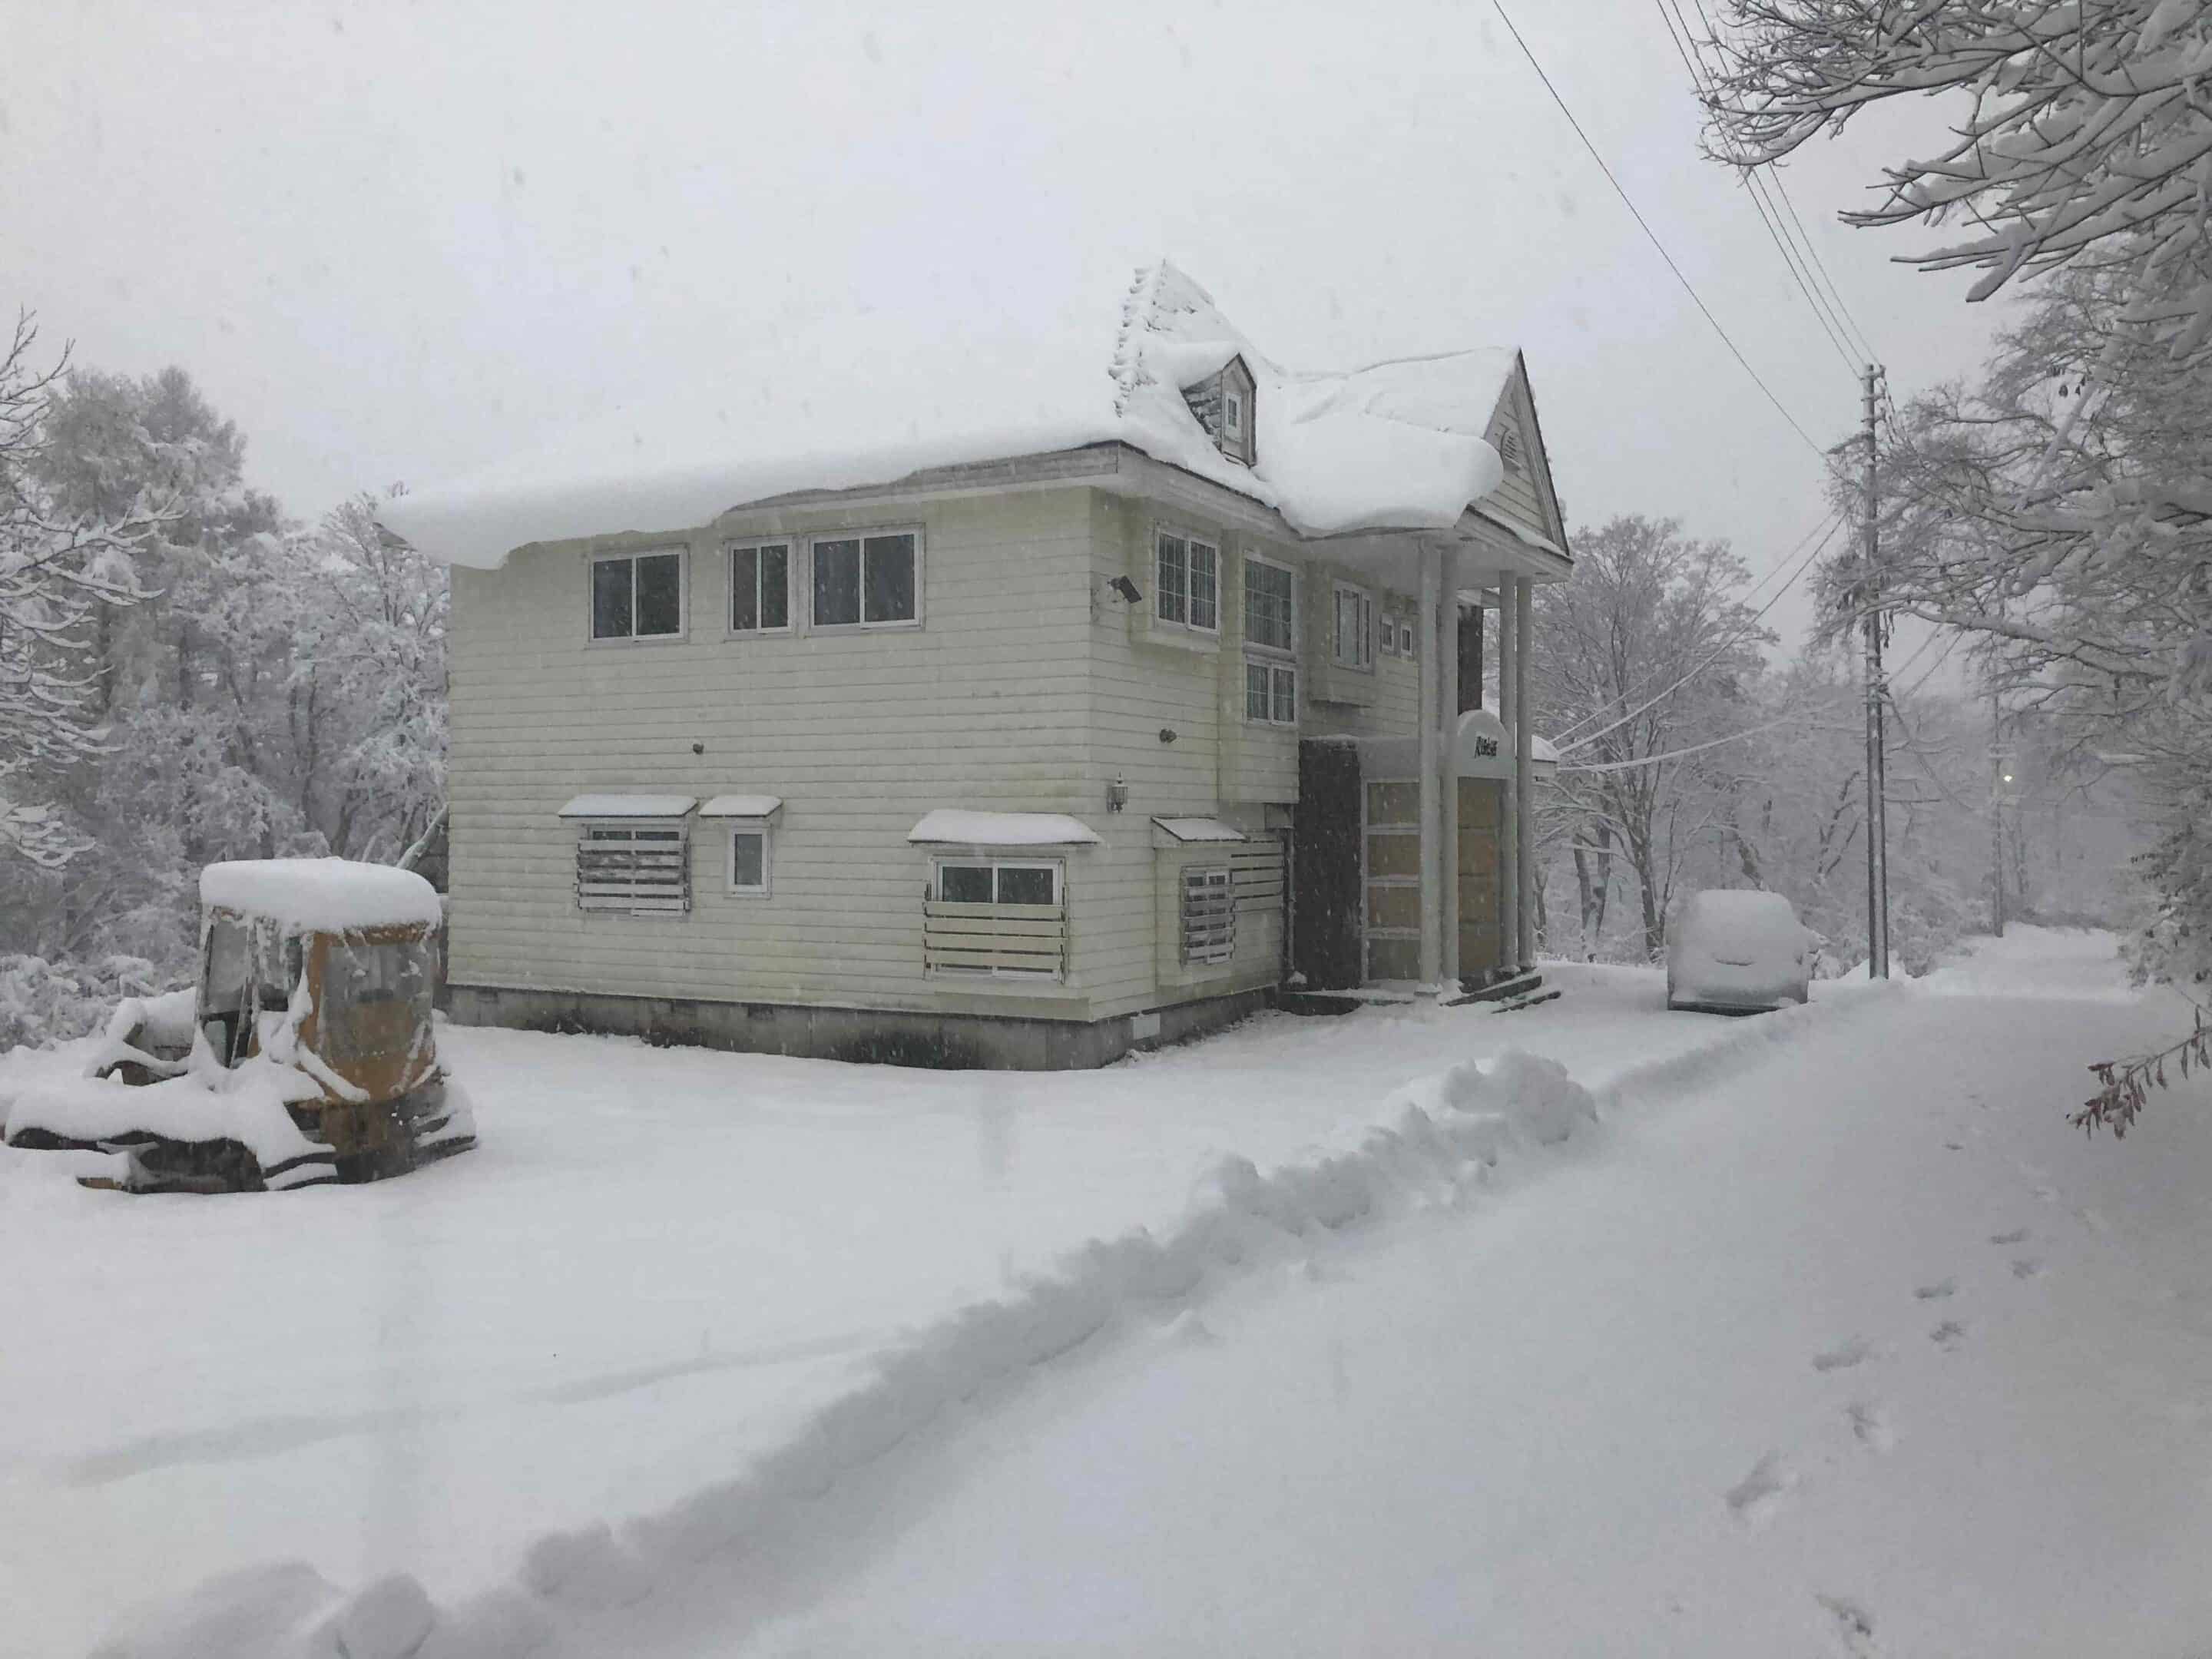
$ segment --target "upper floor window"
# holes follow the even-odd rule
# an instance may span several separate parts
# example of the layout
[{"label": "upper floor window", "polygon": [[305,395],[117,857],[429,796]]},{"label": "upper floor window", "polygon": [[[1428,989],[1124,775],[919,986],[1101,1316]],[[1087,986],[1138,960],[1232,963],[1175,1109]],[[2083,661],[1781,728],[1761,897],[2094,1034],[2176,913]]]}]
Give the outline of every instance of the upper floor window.
[{"label": "upper floor window", "polygon": [[1245,638],[1249,646],[1288,653],[1295,649],[1295,574],[1288,567],[1249,554],[1243,561],[1244,594],[1243,599]]},{"label": "upper floor window", "polygon": [[593,641],[677,637],[683,632],[683,553],[667,552],[595,556],[591,562],[591,637]]},{"label": "upper floor window", "polygon": [[1245,434],[1245,403],[1241,390],[1225,387],[1223,396],[1223,425],[1224,440],[1241,447]]},{"label": "upper floor window", "polygon": [[1246,720],[1249,722],[1287,726],[1297,724],[1297,670],[1290,665],[1263,661],[1248,661],[1245,665],[1246,688]]},{"label": "upper floor window", "polygon": [[1212,633],[1218,628],[1218,549],[1214,545],[1191,537],[1160,531],[1156,540],[1156,614],[1160,620]]},{"label": "upper floor window", "polygon": [[1341,583],[1335,586],[1332,658],[1338,665],[1357,668],[1372,668],[1374,659],[1374,605],[1371,596],[1361,588]]},{"label": "upper floor window", "polygon": [[915,531],[819,537],[811,541],[811,623],[814,628],[913,623],[919,618],[921,538]]},{"label": "upper floor window", "polygon": [[728,550],[731,606],[729,625],[732,632],[768,632],[788,630],[790,624],[790,544],[778,541],[750,545],[733,545]]}]

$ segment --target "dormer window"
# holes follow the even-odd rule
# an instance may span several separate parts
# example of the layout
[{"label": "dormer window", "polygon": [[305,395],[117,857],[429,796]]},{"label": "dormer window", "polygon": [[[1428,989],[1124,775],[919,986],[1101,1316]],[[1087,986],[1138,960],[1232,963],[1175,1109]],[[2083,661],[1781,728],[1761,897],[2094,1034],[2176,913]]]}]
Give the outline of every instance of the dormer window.
[{"label": "dormer window", "polygon": [[1256,382],[1241,356],[1233,358],[1215,374],[1182,389],[1182,395],[1193,415],[1225,459],[1249,467],[1256,461],[1255,392]]}]

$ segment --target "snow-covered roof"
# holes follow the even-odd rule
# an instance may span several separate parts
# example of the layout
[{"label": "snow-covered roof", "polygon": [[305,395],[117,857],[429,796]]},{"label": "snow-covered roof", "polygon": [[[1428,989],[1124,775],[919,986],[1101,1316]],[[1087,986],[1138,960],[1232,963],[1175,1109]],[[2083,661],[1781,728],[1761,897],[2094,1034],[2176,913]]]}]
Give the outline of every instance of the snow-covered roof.
[{"label": "snow-covered roof", "polygon": [[326,858],[248,860],[212,863],[203,869],[199,885],[202,904],[275,920],[295,928],[325,931],[402,925],[435,925],[441,918],[437,891],[420,874],[392,866]]},{"label": "snow-covered roof", "polygon": [[[434,559],[489,569],[532,542],[701,526],[736,506],[794,491],[884,485],[918,471],[1119,441],[1276,508],[1297,532],[1318,535],[1365,529],[1448,527],[1500,483],[1502,463],[1482,436],[1518,359],[1512,349],[1472,349],[1324,373],[1291,370],[1262,354],[1188,276],[1164,262],[1141,272],[1120,297],[1064,304],[1042,321],[1022,322],[1024,307],[977,294],[955,315],[869,316],[813,329],[778,329],[714,362],[708,385],[612,410],[538,451],[386,504],[383,522]],[[1240,355],[1255,379],[1256,463],[1249,468],[1221,455],[1182,394]]]},{"label": "snow-covered roof", "polygon": [[697,804],[696,796],[673,794],[595,793],[574,796],[560,808],[556,816],[566,819],[683,817]]},{"label": "snow-covered roof", "polygon": [[1241,842],[1249,839],[1243,832],[1227,823],[1213,818],[1188,817],[1154,817],[1153,824],[1176,841],[1181,842]]},{"label": "snow-covered roof", "polygon": [[1062,814],[939,809],[927,813],[911,828],[907,837],[908,842],[1002,847],[1099,844],[1103,838],[1079,820]]},{"label": "snow-covered roof", "polygon": [[727,793],[710,798],[699,811],[702,818],[766,818],[779,812],[783,804],[782,798],[766,794]]}]

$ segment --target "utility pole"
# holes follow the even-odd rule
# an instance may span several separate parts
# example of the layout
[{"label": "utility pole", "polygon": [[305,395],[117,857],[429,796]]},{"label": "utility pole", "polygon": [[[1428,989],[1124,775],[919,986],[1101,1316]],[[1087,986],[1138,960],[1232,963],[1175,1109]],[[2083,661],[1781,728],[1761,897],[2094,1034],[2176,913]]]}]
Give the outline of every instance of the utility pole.
[{"label": "utility pole", "polygon": [[1865,605],[1866,787],[1869,977],[1885,980],[1889,977],[1886,846],[1886,748],[1884,738],[1884,687],[1880,597],[1878,530],[1876,384],[1881,370],[1872,363],[1864,369],[1863,410],[1867,454],[1864,480],[1863,594]]},{"label": "utility pole", "polygon": [[2006,922],[2002,810],[2008,791],[2014,781],[2013,761],[2003,742],[2000,695],[1992,685],[1992,742],[1994,774],[1991,795],[1991,849],[1993,894],[1993,933],[2000,939],[2004,936]]}]

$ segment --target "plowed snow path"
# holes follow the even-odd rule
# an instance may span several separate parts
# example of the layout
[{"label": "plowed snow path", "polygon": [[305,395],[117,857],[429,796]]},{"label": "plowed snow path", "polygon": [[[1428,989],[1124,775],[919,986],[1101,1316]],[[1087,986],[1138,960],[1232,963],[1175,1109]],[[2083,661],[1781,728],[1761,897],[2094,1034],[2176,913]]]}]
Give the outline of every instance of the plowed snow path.
[{"label": "plowed snow path", "polygon": [[2139,1134],[2088,1143],[2063,1124],[2091,1060],[2140,1045],[2175,1016],[2109,995],[2055,998],[2034,972],[2033,937],[1982,959],[1975,981],[2026,980],[2035,997],[1915,994],[1827,1028],[1662,1110],[1618,1114],[1605,1152],[1459,1213],[1436,1212],[1323,1250],[1316,1274],[1259,1275],[1207,1304],[1202,1326],[1111,1348],[933,1445],[896,1452],[869,1477],[819,1500],[783,1548],[715,1565],[685,1593],[563,1634],[559,1653],[808,1655],[1523,1653],[2002,1655],[2203,1652],[2212,1604],[2212,1104],[2202,1090],[2160,1097]]}]

